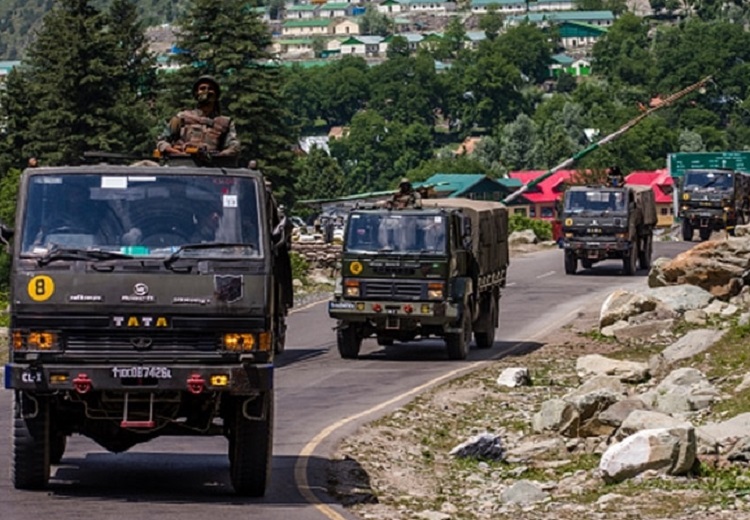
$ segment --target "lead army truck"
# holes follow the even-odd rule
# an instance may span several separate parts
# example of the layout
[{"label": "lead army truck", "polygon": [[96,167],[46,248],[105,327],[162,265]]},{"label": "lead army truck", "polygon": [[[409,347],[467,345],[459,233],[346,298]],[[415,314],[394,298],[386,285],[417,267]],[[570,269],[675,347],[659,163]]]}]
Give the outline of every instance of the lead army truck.
[{"label": "lead army truck", "polygon": [[679,216],[681,220],[682,237],[684,241],[693,241],[694,231],[698,230],[700,240],[704,241],[709,239],[712,232],[726,229],[730,234],[734,234],[734,227],[750,222],[750,175],[726,169],[689,169],[684,172],[681,185]]},{"label": "lead army truck", "polygon": [[12,238],[12,265],[9,360],[5,372],[5,387],[14,391],[12,479],[16,489],[43,489],[50,478],[50,466],[62,459],[68,435],[83,434],[114,453],[162,435],[223,435],[227,437],[231,484],[238,495],[263,496],[270,474],[274,407],[273,358],[283,347],[286,311],[291,305],[291,273],[283,220],[260,172],[246,169],[100,165],[27,169],[21,177],[15,229],[3,227],[5,238]]},{"label": "lead army truck", "polygon": [[343,246],[341,274],[329,305],[329,316],[337,320],[337,344],[341,358],[357,358],[364,338],[375,336],[380,346],[438,336],[445,340],[448,357],[455,360],[467,358],[472,332],[478,348],[492,347],[499,316],[499,302],[509,263],[507,209],[501,203],[463,199],[424,199],[421,208],[390,209],[380,208],[352,210],[348,215]]},{"label": "lead army truck", "polygon": [[620,259],[623,263],[623,270],[626,275],[634,275],[639,265],[643,269],[649,269],[651,264],[653,243],[653,229],[657,221],[656,207],[653,190],[646,186],[574,186],[565,191],[562,212],[564,255],[564,266],[566,274],[572,275],[577,272],[579,260],[584,268],[589,269],[598,262],[608,259]]}]

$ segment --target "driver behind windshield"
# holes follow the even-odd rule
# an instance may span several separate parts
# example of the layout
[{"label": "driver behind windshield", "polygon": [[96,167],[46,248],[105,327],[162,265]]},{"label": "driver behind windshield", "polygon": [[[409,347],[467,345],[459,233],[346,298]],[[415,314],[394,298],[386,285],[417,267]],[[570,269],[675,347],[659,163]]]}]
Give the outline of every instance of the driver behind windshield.
[{"label": "driver behind windshield", "polygon": [[99,226],[102,217],[99,210],[99,206],[90,199],[90,189],[86,186],[75,183],[66,183],[61,185],[51,210],[43,215],[41,224],[33,242],[34,246],[68,245],[67,242],[74,238],[79,244],[88,246],[105,243],[107,238],[103,234]]}]

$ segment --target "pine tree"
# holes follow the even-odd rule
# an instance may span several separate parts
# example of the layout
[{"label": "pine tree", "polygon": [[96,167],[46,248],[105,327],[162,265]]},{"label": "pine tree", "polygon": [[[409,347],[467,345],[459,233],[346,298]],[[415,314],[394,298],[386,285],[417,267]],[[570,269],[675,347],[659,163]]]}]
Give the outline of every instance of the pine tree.
[{"label": "pine tree", "polygon": [[[44,18],[41,30],[30,47],[16,78],[11,81],[3,103],[8,127],[13,129],[6,145],[17,158],[14,162],[22,164],[25,157],[36,156],[45,164],[78,164],[86,151],[131,152],[138,148],[152,147],[153,140],[149,132],[154,127],[148,116],[147,99],[134,87],[141,79],[135,80],[132,76],[148,69],[148,60],[142,60],[141,50],[134,48],[138,27],[132,1],[117,0],[113,12],[106,15],[91,6],[89,0],[60,0]],[[19,96],[23,109],[18,113],[10,111],[4,101],[12,103],[15,96]]]},{"label": "pine tree", "polygon": [[177,56],[183,66],[169,81],[175,93],[171,95],[172,110],[163,114],[165,120],[173,115],[177,107],[194,106],[194,101],[190,97],[192,83],[200,76],[206,74],[214,76],[221,86],[221,102],[223,113],[233,119],[242,145],[241,165],[254,159],[271,181],[275,195],[288,206],[293,202],[294,167],[295,157],[292,147],[296,144],[297,130],[290,123],[291,117],[281,101],[281,71],[270,52],[272,40],[269,29],[252,10],[246,0],[192,0],[178,23],[177,46],[187,52]]}]

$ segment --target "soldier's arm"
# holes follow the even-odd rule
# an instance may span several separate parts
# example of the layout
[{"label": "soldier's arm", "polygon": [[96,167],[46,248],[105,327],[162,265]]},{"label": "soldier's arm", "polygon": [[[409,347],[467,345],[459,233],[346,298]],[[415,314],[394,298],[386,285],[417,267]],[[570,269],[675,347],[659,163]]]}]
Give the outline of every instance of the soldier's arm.
[{"label": "soldier's arm", "polygon": [[181,120],[179,116],[175,116],[170,119],[164,127],[157,141],[157,150],[162,153],[174,154],[177,153],[183,153],[179,146],[175,146],[177,142],[180,138]]},{"label": "soldier's arm", "polygon": [[230,120],[229,126],[224,139],[224,144],[223,148],[218,155],[238,155],[241,147],[240,142],[238,138],[237,133],[234,122]]}]

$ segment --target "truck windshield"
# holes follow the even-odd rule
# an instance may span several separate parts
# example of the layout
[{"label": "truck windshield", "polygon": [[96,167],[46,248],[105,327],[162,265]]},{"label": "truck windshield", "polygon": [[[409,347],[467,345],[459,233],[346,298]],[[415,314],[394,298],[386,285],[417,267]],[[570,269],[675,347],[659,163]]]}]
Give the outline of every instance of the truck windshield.
[{"label": "truck windshield", "polygon": [[684,188],[689,190],[698,189],[705,189],[724,190],[732,188],[732,172],[710,171],[701,171],[689,170],[685,172],[684,181]]},{"label": "truck windshield", "polygon": [[[30,177],[20,222],[22,255],[43,257],[53,250],[108,251],[133,256],[167,257],[182,248],[184,257],[259,257],[263,254],[259,233],[259,201],[255,179],[242,177],[175,174],[143,175],[37,174]],[[183,248],[193,244],[203,244],[202,248]],[[211,243],[221,244],[213,249]]]},{"label": "truck windshield", "polygon": [[624,191],[610,190],[568,190],[565,195],[564,209],[567,214],[592,214],[599,215],[607,213],[622,213],[626,212],[627,204],[626,195]]},{"label": "truck windshield", "polygon": [[347,252],[373,253],[382,252],[436,254],[444,254],[446,250],[446,220],[443,215],[435,214],[401,214],[393,212],[383,213],[354,213],[350,214],[344,247]]}]

